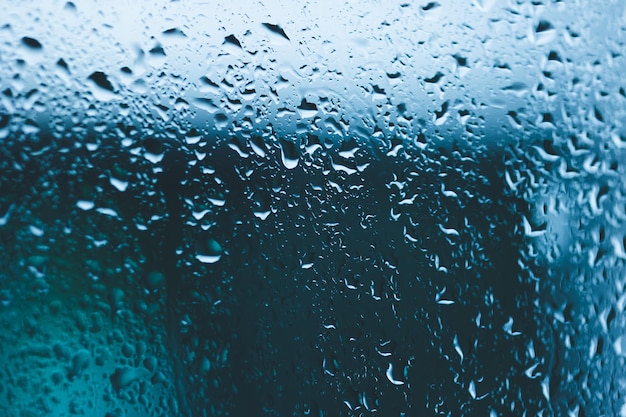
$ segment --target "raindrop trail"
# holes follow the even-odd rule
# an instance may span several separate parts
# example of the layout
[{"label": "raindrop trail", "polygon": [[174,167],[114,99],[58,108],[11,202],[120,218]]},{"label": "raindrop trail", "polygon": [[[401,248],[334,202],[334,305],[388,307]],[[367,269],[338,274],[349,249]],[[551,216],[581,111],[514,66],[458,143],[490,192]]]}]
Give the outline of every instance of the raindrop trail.
[{"label": "raindrop trail", "polygon": [[166,278],[166,320],[167,342],[174,374],[174,383],[180,410],[185,416],[192,416],[191,411],[185,395],[184,383],[185,377],[183,366],[179,356],[182,352],[182,346],[179,339],[180,331],[176,311],[176,302],[180,299],[181,287],[181,281],[180,272],[177,267],[177,256],[176,251],[179,245],[182,244],[183,236],[180,220],[183,214],[183,200],[181,196],[181,183],[187,174],[186,164],[184,152],[173,145],[166,152],[161,164],[163,170],[158,180],[159,186],[164,197],[168,214],[162,236],[158,239],[162,242],[162,252],[155,262]]}]

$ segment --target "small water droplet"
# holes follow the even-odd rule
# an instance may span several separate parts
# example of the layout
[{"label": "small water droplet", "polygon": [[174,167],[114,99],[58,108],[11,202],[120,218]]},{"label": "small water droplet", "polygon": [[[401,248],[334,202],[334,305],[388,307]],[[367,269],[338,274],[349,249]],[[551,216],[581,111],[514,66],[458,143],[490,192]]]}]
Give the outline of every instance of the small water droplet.
[{"label": "small water droplet", "polygon": [[91,201],[81,200],[79,200],[76,204],[76,206],[82,210],[87,211],[93,209],[95,205],[95,203]]},{"label": "small water droplet", "polygon": [[29,37],[23,37],[21,40],[24,45],[30,49],[38,51],[42,49],[43,47],[42,45],[37,39]]},{"label": "small water droplet", "polygon": [[262,23],[263,26],[271,33],[279,36],[289,41],[290,40],[286,33],[285,32],[279,25],[268,23]]},{"label": "small water droplet", "polygon": [[114,177],[110,177],[110,181],[111,185],[115,187],[119,191],[123,192],[127,189],[128,185],[128,181],[123,181],[118,179]]},{"label": "small water droplet", "polygon": [[88,78],[90,82],[90,89],[93,95],[97,100],[104,101],[110,101],[117,98],[117,94],[114,92],[114,88],[112,84],[109,80],[107,75],[100,71],[96,71],[91,74]]},{"label": "small water droplet", "polygon": [[134,382],[148,377],[151,373],[145,368],[123,367],[117,367],[110,378],[111,382],[115,390],[119,390],[125,388],[129,386]]}]

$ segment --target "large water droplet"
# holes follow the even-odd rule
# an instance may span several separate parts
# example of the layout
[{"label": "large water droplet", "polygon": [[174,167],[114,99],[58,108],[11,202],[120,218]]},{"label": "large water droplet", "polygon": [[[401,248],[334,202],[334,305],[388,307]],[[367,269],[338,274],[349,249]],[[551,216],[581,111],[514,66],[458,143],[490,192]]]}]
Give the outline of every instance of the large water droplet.
[{"label": "large water droplet", "polygon": [[196,248],[196,259],[203,263],[214,263],[220,260],[223,253],[222,247],[215,239],[211,238],[206,239],[202,238],[197,241]]},{"label": "large water droplet", "polygon": [[280,140],[281,156],[281,160],[285,168],[290,169],[296,168],[299,162],[299,150],[297,146],[294,141],[288,140]]}]

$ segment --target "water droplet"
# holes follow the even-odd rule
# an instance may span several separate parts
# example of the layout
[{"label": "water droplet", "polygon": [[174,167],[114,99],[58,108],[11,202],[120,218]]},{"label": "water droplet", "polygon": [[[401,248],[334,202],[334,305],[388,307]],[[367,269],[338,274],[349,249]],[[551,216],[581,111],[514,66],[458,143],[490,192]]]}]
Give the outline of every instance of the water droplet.
[{"label": "water droplet", "polygon": [[81,200],[79,200],[76,204],[76,206],[82,210],[86,210],[85,211],[93,209],[95,207],[95,203],[91,201]]},{"label": "water droplet", "polygon": [[73,356],[71,361],[71,365],[68,371],[68,377],[71,381],[76,378],[80,378],[85,371],[89,365],[90,361],[90,355],[88,351],[84,350],[80,350]]},{"label": "water droplet", "polygon": [[281,159],[283,164],[285,168],[290,169],[296,168],[299,162],[299,150],[297,146],[293,141],[287,140],[280,140],[281,154]]},{"label": "water droplet", "polygon": [[37,39],[29,37],[23,37],[21,40],[24,45],[30,49],[38,51],[42,49],[43,47],[42,45]]},{"label": "water droplet", "polygon": [[262,25],[271,33],[279,36],[287,40],[288,41],[290,40],[286,33],[285,32],[279,25],[268,23],[263,23]]},{"label": "water droplet", "polygon": [[213,237],[208,239],[199,239],[196,245],[196,259],[203,263],[215,263],[220,260],[223,253],[222,247]]},{"label": "water droplet", "polygon": [[464,355],[458,340],[458,335],[455,335],[453,340],[453,344],[455,349],[459,356],[461,360],[461,362],[464,358]]},{"label": "water droplet", "polygon": [[146,378],[150,376],[150,372],[145,368],[138,368],[125,366],[116,368],[114,372],[110,378],[113,388],[117,391],[128,387],[135,382]]},{"label": "water droplet", "polygon": [[186,38],[187,36],[180,28],[176,27],[175,28],[171,28],[163,31],[162,33],[167,36],[179,37]]},{"label": "water droplet", "polygon": [[549,43],[553,41],[557,37],[557,33],[552,23],[546,20],[541,20],[535,27],[532,33],[531,40],[538,45],[544,45]]},{"label": "water droplet", "polygon": [[126,191],[126,190],[128,186],[128,181],[123,181],[112,176],[110,178],[110,183],[118,190],[122,192]]},{"label": "water droplet", "polygon": [[403,385],[406,383],[405,382],[395,378],[393,374],[393,365],[390,363],[386,371],[386,376],[387,378],[392,384],[397,385]]},{"label": "water droplet", "polygon": [[317,115],[318,111],[317,107],[314,103],[310,103],[303,99],[301,103],[297,108],[299,113],[301,117],[305,119],[307,118],[311,118]]},{"label": "water droplet", "polygon": [[420,8],[425,11],[429,11],[437,8],[442,6],[437,2],[430,2]]},{"label": "water droplet", "polygon": [[104,101],[110,101],[118,97],[116,93],[115,94],[114,88],[110,81],[105,73],[100,71],[96,71],[91,74],[88,78],[91,89],[90,89],[93,95],[97,100]]}]

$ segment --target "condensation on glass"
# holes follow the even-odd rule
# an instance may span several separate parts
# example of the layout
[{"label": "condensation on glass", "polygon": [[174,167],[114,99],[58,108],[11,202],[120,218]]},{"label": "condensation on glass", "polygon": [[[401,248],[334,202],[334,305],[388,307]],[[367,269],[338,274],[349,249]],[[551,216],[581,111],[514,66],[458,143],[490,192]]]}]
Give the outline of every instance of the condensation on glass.
[{"label": "condensation on glass", "polygon": [[625,94],[626,6],[623,2],[509,1],[454,2],[249,2],[236,6],[214,2],[59,2],[4,5],[0,28],[0,414],[10,416],[337,416],[505,416],[626,416],[626,299]]}]

